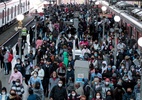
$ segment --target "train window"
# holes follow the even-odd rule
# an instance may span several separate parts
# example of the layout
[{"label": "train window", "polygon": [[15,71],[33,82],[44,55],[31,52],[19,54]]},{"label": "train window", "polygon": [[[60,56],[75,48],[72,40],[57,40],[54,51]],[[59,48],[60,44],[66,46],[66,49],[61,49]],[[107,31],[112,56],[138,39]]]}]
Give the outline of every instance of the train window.
[{"label": "train window", "polygon": [[9,21],[9,9],[8,7],[7,14],[7,21]]},{"label": "train window", "polygon": [[2,25],[4,22],[4,20],[5,16],[4,18],[5,14],[4,15],[5,11],[3,9],[2,14]]},{"label": "train window", "polygon": [[25,10],[25,3],[23,3],[23,13]]},{"label": "train window", "polygon": [[26,1],[26,6],[25,4],[26,7],[26,11],[27,9],[27,0]]},{"label": "train window", "polygon": [[18,4],[18,13],[19,15],[20,8]]},{"label": "train window", "polygon": [[13,7],[11,7],[11,18],[13,18]]},{"label": "train window", "polygon": [[15,12],[14,16],[16,16],[16,7],[15,5],[15,9],[14,14]]}]

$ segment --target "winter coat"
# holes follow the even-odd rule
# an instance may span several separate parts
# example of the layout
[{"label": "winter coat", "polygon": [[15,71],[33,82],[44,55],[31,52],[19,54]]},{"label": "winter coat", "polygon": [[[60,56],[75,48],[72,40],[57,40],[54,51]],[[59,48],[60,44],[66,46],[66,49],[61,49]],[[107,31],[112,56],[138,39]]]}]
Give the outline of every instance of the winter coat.
[{"label": "winter coat", "polygon": [[37,100],[36,97],[37,99],[37,95],[33,94],[29,95],[27,100]]},{"label": "winter coat", "polygon": [[53,100],[67,100],[67,93],[66,88],[62,87],[60,87],[56,85],[56,87],[55,85],[51,91],[50,98],[53,98]]},{"label": "winter coat", "polygon": [[127,93],[126,92],[123,96],[123,99],[121,100],[128,100],[132,99],[135,100],[135,96],[134,93],[130,94],[130,95]]},{"label": "winter coat", "polygon": [[35,94],[41,99],[39,100],[43,100],[44,96],[43,90],[41,89],[37,89],[33,88],[34,95]]}]

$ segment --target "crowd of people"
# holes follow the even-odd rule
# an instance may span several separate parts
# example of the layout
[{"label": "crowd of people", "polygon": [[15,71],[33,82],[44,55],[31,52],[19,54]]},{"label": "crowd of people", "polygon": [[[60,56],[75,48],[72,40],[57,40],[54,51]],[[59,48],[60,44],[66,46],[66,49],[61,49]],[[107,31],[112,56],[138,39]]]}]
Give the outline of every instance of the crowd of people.
[{"label": "crowd of people", "polygon": [[[103,38],[103,17],[98,15],[97,9],[94,5],[88,8],[88,6],[83,4],[69,4],[67,5],[61,5],[59,6],[55,5],[49,9],[50,14],[46,17],[44,21],[40,17],[37,26],[37,39],[34,39],[35,33],[35,29],[31,27],[27,32],[30,36],[30,44],[31,48],[35,47],[35,54],[32,48],[29,53],[25,54],[23,51],[24,59],[23,61],[20,57],[16,59],[16,63],[14,67],[14,72],[11,73],[8,83],[12,84],[10,92],[8,94],[6,87],[1,88],[0,100],[22,100],[22,96],[25,90],[24,91],[23,78],[29,89],[29,95],[27,100],[45,100],[45,96],[46,97],[51,100],[140,100],[140,86],[141,82],[140,77],[140,66],[135,63],[135,61],[140,62],[141,57],[138,50],[137,42],[133,35],[131,37],[127,32],[126,27],[118,25],[118,27],[122,29],[122,32],[119,32],[118,42],[116,47],[117,49],[117,54],[115,54],[115,44],[114,33],[107,29],[114,28],[115,23],[113,14],[111,18],[105,18],[105,34]],[[75,71],[74,64],[76,60],[88,61],[90,65],[89,67],[90,71],[87,79],[83,78],[81,83],[75,82]],[[5,74],[8,75],[12,69],[11,63],[14,57],[12,49],[2,47],[0,50],[0,54],[1,68],[5,68]],[[79,13],[79,18],[78,29],[75,29],[73,25],[64,22],[70,21],[70,19],[73,19],[73,14],[76,9]],[[81,50],[82,54],[78,58],[74,59],[72,55],[73,43],[73,39],[75,39],[76,43],[76,49]],[[19,47],[17,43],[16,50],[18,55]],[[114,60],[114,56],[118,57],[117,58],[116,64]],[[24,50],[24,46],[26,46],[24,40],[22,50]],[[73,37],[77,33],[78,39]],[[71,34],[70,38],[67,34]],[[36,65],[34,62],[36,58]],[[60,38],[58,38],[60,34]]]}]

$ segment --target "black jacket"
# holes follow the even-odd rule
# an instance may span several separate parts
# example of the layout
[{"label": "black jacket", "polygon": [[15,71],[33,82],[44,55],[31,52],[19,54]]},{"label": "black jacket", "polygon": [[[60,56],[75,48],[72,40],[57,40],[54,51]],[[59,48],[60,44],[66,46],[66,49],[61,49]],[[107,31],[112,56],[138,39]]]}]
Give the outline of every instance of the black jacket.
[{"label": "black jacket", "polygon": [[65,88],[64,87],[54,86],[52,90],[51,91],[50,98],[53,98],[53,100],[67,100],[67,92]]}]

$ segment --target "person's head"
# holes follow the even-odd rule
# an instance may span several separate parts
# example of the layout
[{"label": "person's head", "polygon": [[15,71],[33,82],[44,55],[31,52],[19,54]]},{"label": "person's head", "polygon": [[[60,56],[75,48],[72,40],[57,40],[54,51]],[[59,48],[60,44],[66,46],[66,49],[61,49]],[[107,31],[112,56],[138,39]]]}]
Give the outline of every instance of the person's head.
[{"label": "person's head", "polygon": [[29,88],[28,91],[30,95],[33,94],[33,89],[31,88]]},{"label": "person's head", "polygon": [[37,80],[37,82],[35,82],[35,87],[33,88],[37,89],[40,89],[40,84]]},{"label": "person's head", "polygon": [[105,80],[105,85],[109,85],[110,81],[109,77],[108,79],[107,77]]},{"label": "person's head", "polygon": [[17,60],[17,64],[20,64],[21,61],[19,57]]},{"label": "person's head", "polygon": [[12,96],[16,96],[16,91],[12,89],[10,91],[10,95]]},{"label": "person's head", "polygon": [[14,72],[17,73],[18,72],[18,68],[16,67],[14,67]]},{"label": "person's head", "polygon": [[33,52],[33,50],[30,50],[31,55]]},{"label": "person's head", "polygon": [[108,65],[107,70],[110,71],[111,71],[111,67],[112,69],[111,65]]},{"label": "person's head", "polygon": [[129,87],[128,86],[126,93],[127,91],[127,94],[131,95],[132,91],[133,90]]},{"label": "person's head", "polygon": [[97,85],[99,82],[99,78],[97,77],[94,78],[94,83]]},{"label": "person's head", "polygon": [[1,94],[4,95],[8,92],[7,91],[6,87],[3,87],[1,91]]},{"label": "person's head", "polygon": [[97,99],[102,99],[102,96],[100,92],[96,92],[95,97]]},{"label": "person's head", "polygon": [[106,92],[106,96],[112,96],[112,94],[111,90],[109,90]]},{"label": "person's head", "polygon": [[75,90],[72,90],[71,93],[73,97],[77,95],[75,94],[77,94]]},{"label": "person's head", "polygon": [[75,87],[78,88],[80,87],[80,83],[75,83]]},{"label": "person's head", "polygon": [[68,68],[68,71],[71,71],[72,69],[72,67],[70,65]]},{"label": "person's head", "polygon": [[57,75],[56,71],[53,71],[52,76],[54,78],[58,77],[57,76]]},{"label": "person's head", "polygon": [[35,70],[33,76],[36,77],[38,76],[38,72],[36,71]]},{"label": "person's head", "polygon": [[63,86],[63,81],[61,80],[58,81],[58,86],[61,87]]},{"label": "person's head", "polygon": [[41,40],[41,37],[38,37],[38,40]]},{"label": "person's head", "polygon": [[83,94],[80,98],[80,100],[86,100],[86,96],[84,95]]},{"label": "person's head", "polygon": [[15,86],[19,86],[20,84],[20,79],[17,79],[15,84],[17,85]]}]

